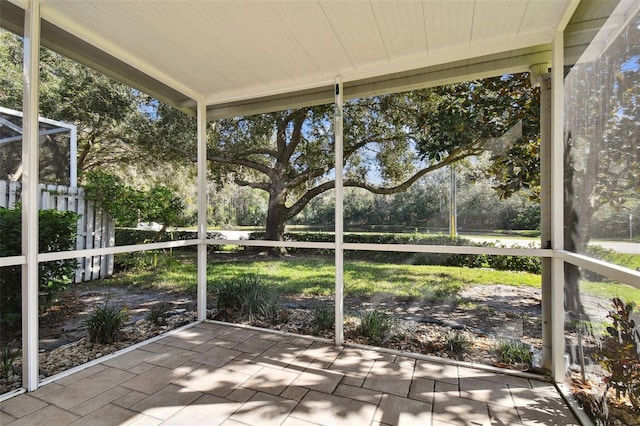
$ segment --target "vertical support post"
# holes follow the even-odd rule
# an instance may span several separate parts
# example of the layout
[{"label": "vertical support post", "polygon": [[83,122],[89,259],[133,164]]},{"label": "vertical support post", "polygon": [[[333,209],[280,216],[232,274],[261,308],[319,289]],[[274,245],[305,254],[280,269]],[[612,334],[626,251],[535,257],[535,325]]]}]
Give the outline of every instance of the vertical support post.
[{"label": "vertical support post", "polygon": [[455,165],[451,163],[450,168],[450,238],[452,239],[457,238],[458,234],[457,233],[457,183]]},{"label": "vertical support post", "polygon": [[338,346],[343,345],[344,339],[343,312],[344,308],[344,297],[343,263],[344,261],[342,243],[343,245],[343,85],[340,77],[336,77],[334,92],[335,98],[334,114],[335,150],[335,344]]},{"label": "vertical support post", "polygon": [[78,187],[77,180],[77,129],[74,125],[70,130],[70,182],[69,187]]},{"label": "vertical support post", "polygon": [[26,258],[26,263],[22,267],[22,327],[23,385],[29,392],[38,389],[38,222],[38,200],[39,156],[38,147],[39,131],[38,114],[40,26],[40,5],[38,0],[30,0],[25,15],[23,78],[24,82],[23,103],[23,133],[22,156],[23,167],[22,182],[22,253]]},{"label": "vertical support post", "polygon": [[[546,69],[547,64],[543,64],[543,68],[535,66],[530,69],[532,84],[540,87],[540,186],[541,220],[540,224],[542,248],[549,248],[552,240],[551,231],[551,121],[551,81]],[[552,345],[552,328],[551,309],[552,303],[551,294],[552,290],[551,267],[551,258],[541,258],[542,274],[542,368],[548,371],[552,369],[551,349]]]},{"label": "vertical support post", "polygon": [[[552,108],[551,131],[551,235],[552,247],[554,251],[564,249],[564,159],[564,54],[563,31],[557,31],[554,36],[552,47],[552,71],[551,78]],[[555,382],[563,382],[565,373],[564,348],[564,260],[553,256],[551,267],[552,272],[551,293],[551,357],[552,377]]]},{"label": "vertical support post", "polygon": [[207,125],[206,104],[200,99],[197,104],[197,163],[198,225],[198,240],[199,238],[197,257],[197,315],[198,321],[206,320],[207,310],[207,245],[205,241],[207,237],[207,205],[208,201],[207,184],[207,146],[206,129]]}]

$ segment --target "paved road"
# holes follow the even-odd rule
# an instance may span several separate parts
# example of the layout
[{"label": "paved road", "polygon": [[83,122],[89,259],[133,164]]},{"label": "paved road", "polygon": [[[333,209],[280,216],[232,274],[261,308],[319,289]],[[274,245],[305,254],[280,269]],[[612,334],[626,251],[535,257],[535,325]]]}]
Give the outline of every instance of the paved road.
[{"label": "paved road", "polygon": [[[616,241],[604,241],[596,240],[589,243],[592,245],[598,245],[604,248],[614,250],[619,253],[632,254],[640,254],[640,243]],[[507,247],[511,247],[515,246],[526,247],[532,242],[536,242],[538,247],[540,244],[539,240],[495,237],[463,236],[463,237],[478,242],[497,242],[503,244]],[[224,235],[226,239],[231,240],[247,239],[251,231],[242,231],[223,230],[217,231]]]}]

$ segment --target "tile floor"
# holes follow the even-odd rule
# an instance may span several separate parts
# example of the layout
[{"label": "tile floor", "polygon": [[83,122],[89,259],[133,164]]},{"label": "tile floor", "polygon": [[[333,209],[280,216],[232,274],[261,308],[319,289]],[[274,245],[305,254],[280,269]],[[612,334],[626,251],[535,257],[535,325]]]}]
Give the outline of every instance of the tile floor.
[{"label": "tile floor", "polygon": [[210,323],[203,323],[48,384],[29,394],[23,394],[0,403],[0,425],[26,425],[284,425],[496,425],[527,424],[565,425],[578,423],[553,385],[539,381],[355,348],[342,348],[301,338]]}]

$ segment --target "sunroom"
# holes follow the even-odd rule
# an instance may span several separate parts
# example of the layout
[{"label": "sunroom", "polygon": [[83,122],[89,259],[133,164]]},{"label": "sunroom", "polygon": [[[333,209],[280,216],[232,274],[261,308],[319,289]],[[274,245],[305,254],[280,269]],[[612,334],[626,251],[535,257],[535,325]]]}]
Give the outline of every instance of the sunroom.
[{"label": "sunroom", "polygon": [[[215,356],[251,365],[248,355],[275,351],[267,331],[251,326],[220,325],[235,316],[223,310],[212,314],[212,297],[220,295],[219,276],[265,277],[283,264],[313,257],[303,265],[318,274],[311,279],[274,274],[270,279],[275,282],[300,280],[287,301],[288,316],[310,310],[320,315],[319,300],[331,308],[328,334],[306,330],[317,339],[329,336],[332,343],[321,350],[339,349],[372,364],[393,356],[397,366],[372,379],[339,368],[341,385],[362,389],[359,399],[369,398],[369,391],[381,390],[382,396],[367,422],[401,423],[402,413],[390,417],[393,391],[376,388],[384,375],[403,374],[400,360],[412,355],[414,374],[429,356],[399,344],[383,348],[380,339],[359,340],[352,333],[370,312],[401,316],[405,321],[404,340],[435,319],[451,329],[452,340],[470,327],[446,321],[461,309],[477,323],[490,322],[483,314],[503,310],[505,322],[495,324],[496,334],[531,344],[535,358],[531,372],[507,371],[477,359],[461,363],[446,358],[444,365],[490,371],[503,377],[551,382],[568,395],[566,384],[584,380],[595,369],[605,374],[598,348],[609,344],[604,336],[615,314],[628,312],[627,302],[640,303],[639,292],[640,147],[638,143],[639,50],[640,6],[636,1],[532,0],[494,1],[300,1],[228,2],[4,0],[0,4],[1,27],[24,38],[23,126],[21,192],[21,252],[0,257],[0,268],[21,273],[19,350],[7,350],[20,356],[22,386],[3,396],[30,395],[72,382],[72,375],[118,365],[118,357],[96,353],[82,365],[68,365],[67,371],[42,377],[42,273],[45,264],[72,260],[83,265],[74,282],[91,281],[112,269],[114,255],[186,251],[193,254],[176,262],[193,265],[193,316],[183,315],[187,302],[172,300],[171,313],[187,323],[167,337],[184,350],[195,342],[175,343],[185,336],[209,336],[206,343],[225,342]],[[458,244],[455,213],[450,223],[451,238],[354,238],[359,226],[345,216],[345,207],[356,194],[349,189],[354,165],[349,160],[349,107],[360,100],[527,72],[531,87],[539,91],[539,234],[532,240],[502,241],[498,244]],[[95,70],[194,118],[194,142],[185,156],[195,159],[189,167],[196,230],[146,242],[119,243],[110,223],[97,211],[83,209],[78,220],[87,225],[77,238],[92,242],[53,250],[38,248],[42,200],[55,198],[57,203],[78,203],[77,191],[60,201],[61,188],[42,191],[40,178],[39,118],[40,46]],[[330,230],[300,238],[240,238],[238,233],[211,233],[211,163],[224,158],[209,140],[221,120],[326,106],[321,126],[331,167],[303,182],[308,189],[329,187]],[[535,259],[540,269],[531,299],[500,281],[492,294],[471,298],[461,292],[487,269],[495,269],[491,259]],[[404,266],[442,259],[485,259],[482,268],[470,269],[462,290],[437,288],[445,272],[430,275]],[[301,373],[272,396],[293,400],[291,421],[319,422],[311,416],[314,398],[323,397],[315,385],[288,386],[303,378]],[[292,255],[279,258],[256,256],[246,269],[220,269],[216,253],[222,245],[234,253],[286,248]],[[316,376],[331,383],[339,355],[330,361],[314,347]],[[483,142],[484,147],[517,144],[523,130],[516,125]],[[197,378],[195,363],[223,368],[195,350],[180,368]],[[638,400],[637,375],[620,385],[633,409]],[[161,336],[118,352],[133,359],[133,352],[163,345]],[[250,398],[243,414],[232,410],[227,419],[250,423],[270,418],[251,417]],[[464,422],[464,417],[445,417],[429,404],[429,422]],[[281,325],[277,336],[295,348],[299,337]],[[6,408],[10,398],[0,408],[8,420],[20,422],[22,417]],[[411,400],[411,389],[430,377],[411,378],[404,396]],[[639,349],[640,331],[632,326],[628,343]],[[257,387],[254,377],[224,396]],[[455,173],[452,165],[450,201],[455,199]],[[370,356],[368,343],[378,348],[380,360]],[[527,420],[516,405],[516,424]],[[404,294],[393,289],[401,275]],[[439,294],[450,291],[456,306]],[[367,262],[376,260],[375,280]],[[65,409],[72,405],[42,399]],[[248,350],[235,352],[229,341]],[[363,174],[376,174],[364,164]],[[304,389],[298,399],[288,394]],[[143,386],[130,387],[142,396]]]}]

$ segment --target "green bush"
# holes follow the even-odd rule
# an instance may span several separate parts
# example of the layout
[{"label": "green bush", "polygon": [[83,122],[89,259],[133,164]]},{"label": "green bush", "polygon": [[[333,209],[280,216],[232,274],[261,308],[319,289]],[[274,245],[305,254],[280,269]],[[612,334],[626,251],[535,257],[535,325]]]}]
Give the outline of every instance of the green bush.
[{"label": "green bush", "polygon": [[[54,210],[41,210],[39,214],[39,252],[43,253],[61,251],[67,251],[75,248],[78,215],[73,212],[62,212]],[[55,295],[66,288],[73,281],[76,267],[76,259],[67,259],[56,261],[44,262],[39,264],[39,290],[41,297],[41,307],[47,306]],[[0,267],[0,324],[15,326],[21,316],[21,266]],[[16,209],[11,209],[0,208],[0,256],[15,256],[21,254],[21,209],[19,205]]]},{"label": "green bush", "polygon": [[20,348],[15,348],[12,342],[10,344],[2,346],[0,349],[0,366],[5,380],[8,380],[10,374],[15,374],[15,368],[14,364],[19,358],[21,354]]},{"label": "green bush", "polygon": [[[198,236],[197,231],[168,231],[161,235],[158,231],[117,227],[115,233],[116,246],[144,244],[154,242],[161,242],[179,240],[184,240],[197,239]],[[207,239],[226,239],[222,233],[214,231],[207,231]],[[210,245],[207,250],[221,250],[223,246],[217,245]]]},{"label": "green bush", "polygon": [[373,344],[378,344],[386,340],[393,326],[393,319],[386,313],[374,310],[365,313],[361,318],[360,324],[357,330],[361,335],[368,338]]},{"label": "green bush", "polygon": [[515,340],[508,339],[499,341],[497,351],[501,362],[508,365],[520,364],[531,365],[532,353],[529,346],[523,342]]},{"label": "green bush", "polygon": [[447,346],[447,350],[451,353],[456,355],[460,355],[466,352],[471,346],[471,341],[468,336],[464,331],[460,330],[454,330],[448,332],[445,336],[445,341]]},{"label": "green bush", "polygon": [[284,317],[279,295],[274,289],[264,283],[257,277],[250,275],[224,281],[218,284],[215,290],[217,298],[216,306],[218,313],[218,318],[226,320],[239,320],[246,319],[253,321],[261,319],[273,324]]},{"label": "green bush", "polygon": [[[345,258],[349,260],[365,260],[375,262],[385,262],[406,263],[418,265],[437,265],[475,268],[488,267],[499,270],[506,270],[541,274],[541,263],[539,258],[528,256],[500,256],[435,253],[411,253],[379,251],[353,251],[345,250]],[[451,238],[445,235],[437,236],[426,235],[415,233],[411,234],[395,233],[345,233],[344,238],[344,243],[375,244],[396,244],[441,245],[477,247],[496,247],[496,243],[488,242],[475,242],[462,238]],[[306,242],[334,242],[334,234],[329,232],[291,232],[284,235],[285,241]],[[265,232],[252,232],[249,238],[253,240],[262,240]],[[330,254],[331,250],[318,249],[318,254]],[[300,249],[290,248],[291,254],[296,252]]]},{"label": "green bush", "polygon": [[624,303],[619,297],[612,300],[613,308],[607,316],[613,320],[613,324],[607,328],[607,334],[603,339],[601,351],[593,356],[610,375],[603,380],[607,385],[607,390],[612,387],[616,393],[616,397],[627,396],[634,409],[640,414],[640,328],[632,318],[635,308],[635,303]]},{"label": "green bush", "polygon": [[109,344],[117,341],[127,318],[127,314],[126,309],[115,306],[106,302],[101,306],[96,306],[85,321],[85,325],[88,335],[88,341],[92,343]]},{"label": "green bush", "polygon": [[313,328],[316,332],[333,330],[335,323],[335,308],[332,304],[328,303],[322,303],[316,306],[315,306],[312,312],[312,324]]}]

